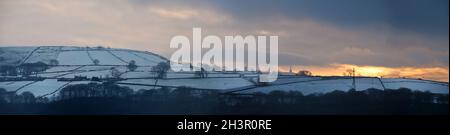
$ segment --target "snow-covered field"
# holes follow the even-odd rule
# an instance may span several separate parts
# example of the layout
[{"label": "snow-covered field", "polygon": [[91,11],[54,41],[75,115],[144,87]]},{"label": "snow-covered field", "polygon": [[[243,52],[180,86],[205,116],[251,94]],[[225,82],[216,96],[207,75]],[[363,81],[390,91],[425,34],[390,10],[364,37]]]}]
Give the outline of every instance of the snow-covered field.
[{"label": "snow-covered field", "polygon": [[119,84],[119,86],[126,87],[133,89],[133,91],[138,91],[142,89],[145,90],[157,89],[161,87],[148,86],[136,85]]},{"label": "snow-covered field", "polygon": [[126,51],[112,51],[110,52],[117,56],[121,58],[123,60],[127,62],[129,62],[133,60],[136,62],[136,65],[141,66],[154,66],[158,64],[157,62],[152,62],[154,61],[147,60],[142,57],[140,57],[137,55],[133,53]]},{"label": "snow-covered field", "polygon": [[95,71],[79,72],[73,73],[62,76],[60,77],[63,78],[73,78],[77,76],[84,76],[88,78],[97,77],[104,78],[108,77],[112,77],[111,72],[110,70],[103,70],[101,71]]},{"label": "snow-covered field", "polygon": [[40,77],[51,78],[57,78],[68,74],[72,74],[75,72],[53,72],[49,73],[41,73],[36,75]]},{"label": "snow-covered field", "polygon": [[236,73],[231,74],[229,73],[210,73],[209,72],[208,77],[240,77],[241,75],[242,74]]},{"label": "snow-covered field", "polygon": [[[353,88],[352,79],[325,79],[321,80],[312,78],[309,80],[306,78],[302,78],[303,82],[289,82],[286,84],[281,83],[277,83],[267,86],[244,90],[237,92],[238,93],[252,93],[257,92],[268,93],[272,91],[278,90],[283,91],[299,91],[305,94],[324,93],[331,92],[335,90],[347,91]],[[437,93],[448,94],[449,91],[448,84],[442,83],[429,83],[429,81],[408,79],[404,80],[394,79],[389,79],[389,81],[385,82],[387,80],[383,79],[383,83],[377,78],[356,78],[355,80],[356,90],[360,91],[365,90],[371,88],[382,89],[389,89],[408,88],[412,90],[429,91],[433,93]],[[285,79],[280,79],[275,82],[284,80]],[[295,81],[295,78],[290,79]],[[382,87],[384,83],[385,88]]]},{"label": "snow-covered field", "polygon": [[69,46],[65,46],[61,48],[61,51],[84,51],[87,49],[84,47],[77,47]]},{"label": "snow-covered field", "polygon": [[[183,87],[187,87],[201,89],[222,90],[233,89],[241,87],[250,86],[254,84],[245,79],[241,78],[202,78],[200,79],[158,79],[157,86],[162,86]],[[155,79],[128,79],[130,80],[121,81],[120,83],[140,84],[147,85],[155,85]]]},{"label": "snow-covered field", "polygon": [[50,73],[54,72],[58,72],[71,71],[76,69],[82,66],[55,66],[57,67],[52,67],[46,70],[45,72]]},{"label": "snow-covered field", "polygon": [[167,73],[167,78],[194,78],[195,76],[195,74],[193,73],[181,73],[169,72],[171,73]]},{"label": "snow-covered field", "polygon": [[274,85],[281,84],[292,83],[299,82],[310,81],[315,80],[319,80],[323,78],[319,77],[305,77],[293,76],[289,77],[284,76],[280,77],[276,80],[276,81],[269,83]]},{"label": "snow-covered field", "polygon": [[90,59],[86,51],[62,51],[59,55],[57,59],[59,63],[59,65],[93,65],[93,61]]},{"label": "snow-covered field", "polygon": [[157,75],[151,72],[127,72],[123,74],[122,73],[121,78],[151,78],[156,76]]},{"label": "snow-covered field", "polygon": [[43,62],[49,64],[51,59],[57,59],[59,53],[59,49],[60,51],[61,47],[39,47],[38,49],[33,52],[31,56],[23,63],[30,63]]},{"label": "snow-covered field", "polygon": [[[97,82],[87,81],[76,81],[72,82],[63,82],[65,87],[71,85],[82,84],[95,83]],[[43,94],[42,96],[49,98],[49,97],[53,97],[58,96],[59,92],[58,94],[59,90],[61,90],[61,87],[58,87],[60,88],[54,90],[49,93]]]},{"label": "snow-covered field", "polygon": [[[53,66],[45,71],[37,74],[38,77],[45,77],[43,81],[10,81],[0,82],[0,88],[4,88],[8,91],[14,91],[18,90],[19,94],[26,91],[30,91],[37,96],[49,95],[64,86],[75,84],[84,84],[92,82],[89,81],[59,82],[56,78],[73,78],[76,76],[86,76],[87,78],[98,77],[104,78],[111,77],[113,68],[120,72],[120,77],[127,80],[116,82],[120,85],[129,87],[136,91],[140,89],[153,89],[156,81],[154,78],[156,74],[151,71],[152,67],[160,62],[165,62],[168,60],[158,55],[146,52],[123,49],[72,47],[66,47],[57,46],[53,47],[4,47],[0,48],[0,65],[6,64],[15,65],[19,64],[23,62],[30,63],[42,61],[47,63],[54,58],[59,62],[59,66]],[[306,94],[330,92],[336,90],[341,90],[346,91],[352,88],[352,79],[347,77],[306,77],[284,74],[275,81],[270,83],[266,86],[256,86],[255,82],[258,75],[254,73],[246,72],[209,72],[207,78],[197,78],[194,72],[175,72],[169,71],[165,79],[159,79],[155,86],[182,87],[188,87],[200,89],[204,89],[217,90],[225,92],[247,93],[260,92],[267,93],[275,90],[288,91],[300,91]],[[424,80],[397,78],[356,78],[356,90],[364,90],[369,88],[384,89],[389,89],[408,88],[412,90],[427,91],[434,93],[441,93],[448,94],[449,90],[448,83],[444,83]],[[127,66],[130,60],[134,60],[138,66],[135,71],[128,71]],[[93,60],[96,59],[100,61],[98,65],[94,65]]]},{"label": "snow-covered field", "polygon": [[[278,90],[283,91],[299,91],[304,94],[323,93],[331,92],[337,90],[346,91],[352,89],[352,79],[343,79],[323,80],[319,80],[314,78],[308,79],[303,77],[299,80],[303,80],[301,81],[292,83],[291,81],[286,84],[278,83],[267,86],[259,87],[247,90],[241,91],[237,93],[252,93],[257,92],[268,93],[272,91]],[[374,78],[358,78],[355,80],[356,84],[356,90],[365,90],[371,88],[383,89],[381,83],[378,79]],[[290,81],[295,79],[291,78]]]},{"label": "snow-covered field", "polygon": [[449,92],[448,82],[447,84],[438,82],[429,81],[425,80],[405,79],[395,79],[391,78],[393,79],[382,79],[384,84],[386,88],[390,89],[407,88],[412,89],[410,90],[429,91],[432,93],[439,93],[448,94]]},{"label": "snow-covered field", "polygon": [[86,66],[82,67],[76,70],[79,71],[93,71],[106,70],[110,70],[110,69],[118,66]]},{"label": "snow-covered field", "polygon": [[43,96],[47,96],[45,97],[51,96],[54,94],[59,94],[56,91],[61,89],[63,85],[64,86],[78,84],[87,84],[92,82],[90,81],[78,81],[72,82],[58,81],[55,79],[46,79],[42,81],[35,81],[37,82],[31,81],[25,81],[5,82],[0,82],[0,88],[3,88],[8,91],[17,91],[17,95],[27,91],[33,93],[34,96],[38,97]]},{"label": "snow-covered field", "polygon": [[55,79],[47,79],[45,80],[36,82],[23,88],[16,92],[19,94],[23,93],[24,92],[28,91],[32,93],[37,97],[39,97],[53,92],[59,89],[59,88],[69,82],[62,82],[58,81]]},{"label": "snow-covered field", "polygon": [[0,88],[4,88],[7,91],[15,91],[22,87],[22,86],[26,86],[25,85],[33,83],[33,81],[10,81],[6,82],[0,82]]},{"label": "snow-covered field", "polygon": [[129,63],[126,63],[117,58],[107,51],[92,51],[90,50],[88,51],[92,58],[93,59],[99,60],[99,64],[104,65],[126,65]]},{"label": "snow-covered field", "polygon": [[167,60],[155,55],[150,55],[149,53],[137,52],[130,52],[132,53],[137,55],[137,56],[142,58],[148,61],[150,61],[156,63],[163,62],[167,61]]},{"label": "snow-covered field", "polygon": [[26,58],[32,51],[36,49],[36,47],[1,47],[0,50],[0,65],[13,65],[20,64],[20,62]]},{"label": "snow-covered field", "polygon": [[[335,90],[339,90],[346,91],[352,88],[352,79],[318,79],[318,77],[292,77],[290,78],[281,78],[274,83],[267,86],[261,86],[257,87],[251,82],[244,78],[215,78],[181,79],[159,79],[155,86],[183,87],[187,87],[201,89],[220,90],[226,92],[230,90],[235,91],[235,93],[243,93],[241,94],[258,92],[267,93],[277,90],[286,91],[299,91],[305,94],[324,93],[331,92]],[[53,92],[69,82],[60,82],[55,79],[45,79],[47,80],[37,82],[29,81],[0,82],[0,88],[4,88],[8,91],[15,91],[21,88],[18,92],[21,93],[28,91],[32,92],[36,96],[42,96]],[[396,79],[387,81],[383,79],[386,89],[408,88],[412,90],[427,91],[434,93],[448,94],[448,84],[442,83],[430,83],[429,81],[408,79]],[[154,89],[156,79],[128,79],[117,83],[120,85],[129,87],[136,91],[142,89]],[[371,88],[384,89],[382,84],[378,78],[356,78],[356,90],[360,91]],[[86,76],[90,77],[95,76],[104,76],[110,73],[106,70],[104,71],[86,72],[67,75],[63,77],[72,77],[76,75]],[[74,81],[69,84],[86,84],[91,81]]]}]

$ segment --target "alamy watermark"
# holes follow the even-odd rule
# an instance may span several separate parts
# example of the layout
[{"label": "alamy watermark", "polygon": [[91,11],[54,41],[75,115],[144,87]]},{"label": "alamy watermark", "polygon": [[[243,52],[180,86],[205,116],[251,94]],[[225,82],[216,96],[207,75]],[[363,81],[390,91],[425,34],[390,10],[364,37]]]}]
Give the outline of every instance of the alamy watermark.
[{"label": "alamy watermark", "polygon": [[[259,73],[259,82],[272,82],[276,80],[278,76],[278,36],[258,36],[248,35],[244,37],[240,35],[230,36],[225,36],[224,44],[219,36],[209,35],[202,39],[201,28],[193,28],[192,46],[188,37],[184,36],[176,36],[171,39],[169,47],[179,49],[173,53],[170,60],[171,62],[171,69],[176,72],[183,71],[252,71]],[[208,49],[207,52],[203,50]]]}]

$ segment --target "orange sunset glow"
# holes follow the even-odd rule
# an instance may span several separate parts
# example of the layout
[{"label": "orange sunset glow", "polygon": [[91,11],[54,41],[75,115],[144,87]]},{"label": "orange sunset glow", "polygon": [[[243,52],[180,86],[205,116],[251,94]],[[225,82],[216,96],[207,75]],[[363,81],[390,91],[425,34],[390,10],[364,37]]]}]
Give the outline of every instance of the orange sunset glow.
[{"label": "orange sunset glow", "polygon": [[[301,70],[306,70],[311,71],[313,75],[328,76],[343,76],[347,72],[353,68],[355,68],[355,74],[358,76],[378,77],[391,78],[403,77],[410,78],[425,79],[445,82],[449,82],[449,72],[448,68],[436,67],[426,67],[422,68],[418,67],[392,67],[370,66],[362,66],[346,64],[332,64],[328,66],[291,66],[293,73],[297,72]],[[289,72],[289,66],[283,66],[279,69],[284,72]]]}]

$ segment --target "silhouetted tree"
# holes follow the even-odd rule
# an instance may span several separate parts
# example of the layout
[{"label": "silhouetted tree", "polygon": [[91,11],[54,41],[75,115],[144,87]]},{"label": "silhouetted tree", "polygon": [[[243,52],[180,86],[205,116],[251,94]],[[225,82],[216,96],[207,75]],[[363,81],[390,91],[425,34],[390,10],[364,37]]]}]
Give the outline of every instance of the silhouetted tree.
[{"label": "silhouetted tree", "polygon": [[195,71],[195,73],[194,73],[196,77],[203,78],[207,78],[208,74],[206,70],[202,67],[200,71]]},{"label": "silhouetted tree", "polygon": [[432,103],[433,101],[433,95],[432,93],[428,91],[424,92],[418,91],[414,91],[413,94],[413,101],[417,103]]},{"label": "silhouetted tree", "polygon": [[73,98],[90,97],[127,97],[133,94],[133,90],[127,87],[122,87],[113,83],[107,82],[100,84],[95,83],[83,84],[70,85],[60,90],[59,99],[69,99]]},{"label": "silhouetted tree", "polygon": [[48,69],[48,65],[42,62],[37,62],[35,63],[26,63],[19,66],[19,68],[24,76],[28,76],[34,73],[36,73],[44,71],[47,69]]},{"label": "silhouetted tree", "polygon": [[36,99],[35,98],[34,94],[30,93],[32,92],[27,91],[25,93],[24,91],[21,95],[22,99],[23,99],[23,103],[34,103]]},{"label": "silhouetted tree", "polygon": [[98,59],[94,59],[93,61],[94,65],[99,65],[100,61]]},{"label": "silhouetted tree", "polygon": [[75,113],[84,114],[190,114],[303,114],[347,114],[345,115],[358,114],[368,115],[375,114],[429,114],[448,115],[448,94],[441,94],[416,91],[412,91],[404,88],[392,90],[369,89],[362,91],[334,91],[326,93],[304,95],[298,91],[273,91],[269,93],[264,93],[260,92],[243,94],[228,94],[215,91],[201,90],[186,87],[172,88],[164,87],[148,90],[140,90],[136,93],[128,87],[123,87],[111,82],[105,82],[103,83],[94,83],[70,85],[60,90],[56,101],[48,102],[41,102],[39,97],[33,104],[33,97],[31,93],[23,93],[18,95],[14,92],[8,92],[4,89],[0,88],[0,95],[6,95],[9,100],[1,101],[5,98],[0,98],[0,114],[8,113],[13,114],[27,113],[30,114],[36,113],[51,114],[71,114]]},{"label": "silhouetted tree", "polygon": [[51,59],[49,62],[50,67],[51,66],[55,66],[59,65],[59,61],[55,59]]},{"label": "silhouetted tree", "polygon": [[161,79],[165,77],[167,73],[167,72],[170,68],[170,66],[168,62],[162,62],[158,63],[155,67],[154,65],[151,70],[155,73],[156,73],[156,78]]},{"label": "silhouetted tree", "polygon": [[161,79],[166,77],[167,72],[170,68],[170,66],[168,62],[161,62],[159,63],[155,66],[152,67],[151,72],[152,70],[155,74],[156,72],[155,83],[155,89],[158,82],[158,79]]},{"label": "silhouetted tree", "polygon": [[6,103],[6,99],[7,93],[6,89],[2,88],[0,88],[0,104],[5,103]]},{"label": "silhouetted tree", "polygon": [[133,60],[131,60],[128,65],[127,68],[131,71],[135,71],[137,67],[136,62]]},{"label": "silhouetted tree", "polygon": [[284,103],[284,98],[287,93],[283,91],[275,90],[276,91],[271,91],[269,94],[269,96],[272,98],[269,98],[269,102],[280,104],[280,103]]},{"label": "silhouetted tree", "polygon": [[297,74],[297,75],[302,76],[312,76],[312,72],[305,70],[301,70],[303,71],[299,71]]},{"label": "silhouetted tree", "polygon": [[342,74],[345,76],[356,76],[353,69],[348,69]]},{"label": "silhouetted tree", "polygon": [[0,65],[0,75],[12,76],[16,76],[17,74],[17,70],[15,66],[6,65],[2,65],[1,67]]},{"label": "silhouetted tree", "polygon": [[448,104],[449,102],[449,95],[447,94],[441,94],[437,96],[437,103],[442,104]]},{"label": "silhouetted tree", "polygon": [[117,69],[114,67],[112,67],[111,70],[111,76],[115,78],[120,78],[121,74],[121,72]]}]

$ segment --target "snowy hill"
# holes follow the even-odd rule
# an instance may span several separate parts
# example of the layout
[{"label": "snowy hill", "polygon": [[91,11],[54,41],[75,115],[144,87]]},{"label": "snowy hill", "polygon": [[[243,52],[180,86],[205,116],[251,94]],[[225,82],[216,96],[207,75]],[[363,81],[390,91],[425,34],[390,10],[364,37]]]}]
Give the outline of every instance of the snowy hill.
[{"label": "snowy hill", "polygon": [[[151,52],[138,51],[125,49],[118,49],[98,47],[77,47],[55,46],[42,46],[40,47],[0,47],[0,66],[5,66],[7,65],[17,67],[24,64],[42,62],[51,66],[44,71],[31,74],[34,79],[27,79],[19,76],[0,75],[0,87],[12,92],[21,93],[28,91],[32,93],[37,97],[52,97],[57,95],[59,90],[67,86],[75,84],[100,83],[104,80],[96,80],[93,78],[112,78],[114,72],[118,72],[120,80],[114,82],[119,85],[129,87],[136,91],[143,89],[151,89],[163,87],[175,88],[180,87],[188,87],[207,90],[217,90],[222,92],[243,93],[247,94],[257,92],[267,93],[274,90],[291,91],[300,91],[305,94],[323,93],[330,92],[334,90],[341,90],[345,91],[352,88],[352,79],[347,77],[332,77],[283,75],[276,81],[263,86],[257,85],[256,81],[257,74],[250,72],[209,72],[207,78],[200,78],[196,76],[194,72],[167,72],[167,78],[155,80],[155,73],[151,71],[151,68],[161,62],[167,62],[167,59]],[[448,83],[437,82],[424,80],[392,78],[380,78],[358,77],[356,80],[356,90],[363,90],[371,88],[382,89],[389,89],[408,88],[412,90],[427,91],[434,93],[438,93],[449,94]],[[134,71],[130,71],[127,67],[130,61],[135,61],[137,67]],[[85,79],[75,79],[81,77]]]},{"label": "snowy hill", "polygon": [[49,65],[51,60],[56,60],[59,62],[59,66],[87,65],[94,65],[94,59],[99,61],[98,65],[126,65],[132,60],[136,61],[136,64],[142,66],[152,66],[162,61],[167,61],[164,57],[148,52],[131,50],[123,49],[115,49],[99,47],[75,47],[53,46],[43,46],[39,47],[4,47],[0,48],[0,57],[1,65],[16,65],[26,63],[30,63],[43,62]]}]

